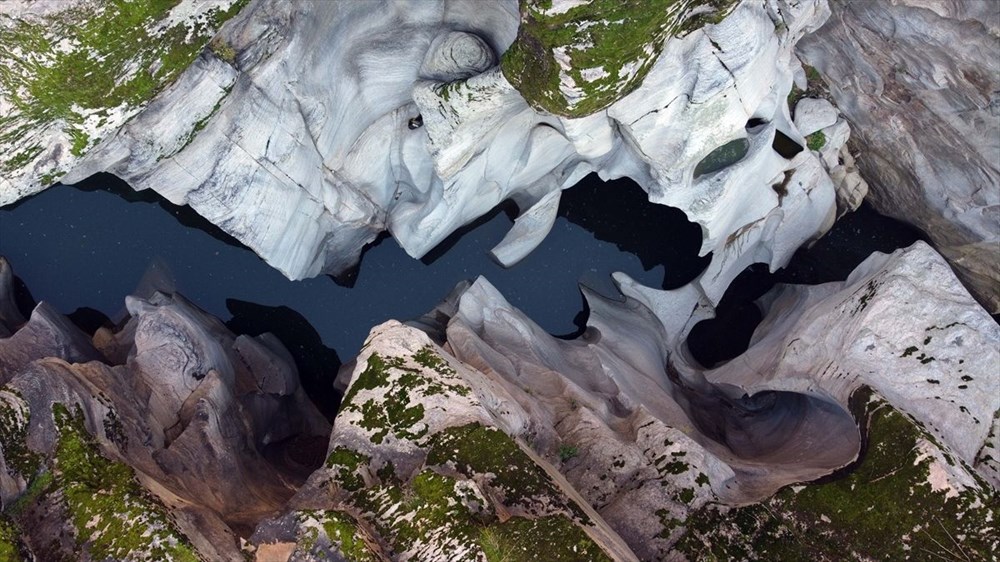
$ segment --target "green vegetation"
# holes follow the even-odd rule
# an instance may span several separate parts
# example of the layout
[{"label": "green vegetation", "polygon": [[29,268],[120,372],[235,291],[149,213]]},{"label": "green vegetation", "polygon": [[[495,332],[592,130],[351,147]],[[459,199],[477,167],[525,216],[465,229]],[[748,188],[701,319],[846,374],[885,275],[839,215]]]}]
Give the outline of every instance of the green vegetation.
[{"label": "green vegetation", "polygon": [[503,523],[482,529],[480,536],[480,544],[488,562],[533,562],[539,560],[540,548],[544,544],[544,559],[548,562],[575,562],[579,561],[600,562],[611,560],[582,530],[566,517],[558,515],[531,519],[520,517],[513,517]]},{"label": "green vegetation", "polygon": [[324,554],[321,549],[324,545],[319,541],[320,531],[324,534],[328,545],[337,550],[347,559],[353,562],[373,562],[379,559],[360,535],[357,521],[350,515],[339,511],[327,510],[308,510],[299,512],[297,516],[300,526],[307,530],[299,536],[297,551],[311,555],[311,559],[324,559]]},{"label": "green vegetation", "polygon": [[[378,445],[391,433],[398,439],[416,440],[427,434],[427,426],[420,423],[424,416],[424,405],[414,400],[422,396],[438,395],[448,392],[463,396],[469,395],[469,388],[460,383],[454,370],[430,348],[425,348],[414,354],[413,359],[418,365],[435,371],[440,377],[436,379],[425,376],[419,367],[408,365],[404,357],[384,358],[374,353],[368,358],[366,368],[351,385],[342,403],[341,411],[354,411],[362,413],[361,427],[372,431],[371,441]],[[368,399],[359,405],[356,398],[359,391],[380,389],[379,396]],[[454,384],[439,379],[456,379]]]},{"label": "green vegetation", "polygon": [[232,46],[219,37],[214,37],[209,43],[209,49],[221,59],[230,64],[234,64],[236,57],[236,53]]},{"label": "green vegetation", "polygon": [[533,519],[513,517],[501,523],[468,483],[425,469],[413,478],[408,488],[395,485],[377,486],[358,494],[356,503],[370,515],[380,534],[387,538],[396,552],[415,552],[414,559],[437,559],[444,553],[467,552],[470,560],[481,550],[488,562],[524,562],[538,560],[539,548],[544,545],[545,559],[553,562],[570,561],[605,561],[609,559],[596,544],[569,518],[563,515],[554,515]]},{"label": "green vegetation", "polygon": [[[918,440],[931,442],[932,438],[901,413],[881,401],[871,402],[869,443],[865,457],[858,467],[846,476],[827,483],[786,488],[765,503],[730,510],[707,505],[686,521],[689,531],[675,547],[693,559],[835,560],[856,559],[879,560],[974,560],[991,558],[1000,535],[991,520],[996,518],[997,498],[987,483],[978,480],[979,489],[968,489],[957,497],[947,498],[945,490],[933,490],[928,481],[931,458],[921,454]],[[946,456],[946,462],[955,462]]]},{"label": "green vegetation", "polygon": [[342,447],[337,447],[329,454],[325,465],[334,472],[338,484],[347,491],[355,491],[364,487],[364,480],[359,471],[368,465],[370,458],[355,451]]},{"label": "green vegetation", "polygon": [[130,467],[120,462],[110,460],[101,455],[93,439],[85,428],[83,415],[79,408],[72,415],[63,404],[55,404],[52,411],[58,434],[58,442],[55,454],[55,476],[51,489],[61,494],[76,532],[78,544],[88,550],[91,558],[99,560],[110,559],[119,560],[128,559],[171,560],[179,562],[193,562],[199,560],[193,548],[174,526],[166,510],[137,483]]},{"label": "green vegetation", "polygon": [[[166,26],[161,24],[179,0],[105,0],[99,3],[84,4],[30,21],[0,15],[0,94],[13,105],[13,110],[0,118],[0,143],[15,147],[32,133],[58,123],[71,141],[71,154],[81,156],[97,142],[87,131],[99,131],[110,123],[113,127],[131,115],[175,79],[195,58],[219,27],[250,0],[237,0],[227,9],[211,8],[206,18]],[[41,146],[20,147],[8,155],[0,156],[0,169],[9,172],[23,167],[42,151]],[[57,169],[41,170],[50,179]]]},{"label": "green vegetation", "polygon": [[[471,549],[475,547],[481,523],[468,506],[481,504],[481,500],[468,486],[459,484],[455,479],[425,469],[416,475],[408,487],[390,484],[374,487],[355,495],[357,505],[371,514],[373,523],[381,535],[386,538],[397,553],[417,548],[435,546],[449,552]],[[415,559],[435,559],[429,553]]]},{"label": "green vegetation", "polygon": [[565,462],[577,456],[579,451],[576,446],[567,445],[563,445],[559,447],[558,453],[559,457],[562,462]]},{"label": "green vegetation", "polygon": [[807,86],[805,90],[800,89],[794,85],[788,95],[787,100],[790,108],[794,108],[798,101],[805,97],[816,98],[829,98],[829,92],[820,72],[816,68],[809,65],[803,64],[803,68],[805,72],[807,81]]},{"label": "green vegetation", "polygon": [[[521,23],[516,40],[502,57],[501,68],[505,76],[534,107],[556,114],[575,117],[587,115],[607,107],[639,86],[657,58],[666,39],[721,20],[738,3],[734,0],[699,0],[685,6],[684,0],[594,0],[560,14],[545,15],[552,3],[541,0],[521,0]],[[562,72],[579,88],[578,98],[569,101],[560,88]],[[569,70],[564,72],[553,52],[558,49],[569,57]],[[705,13],[691,16],[693,9],[709,7]]]},{"label": "green vegetation", "polygon": [[27,448],[27,431],[30,418],[30,412],[26,403],[19,394],[14,391],[4,388],[0,393],[0,451],[11,475],[18,474],[27,481],[31,480],[41,465],[41,456]]},{"label": "green vegetation", "polygon": [[20,547],[19,532],[13,522],[5,516],[0,513],[0,561],[7,562],[22,562],[24,559]]},{"label": "green vegetation", "polygon": [[427,459],[428,465],[443,465],[451,461],[459,472],[470,478],[476,475],[489,474],[495,475],[489,484],[503,493],[506,505],[519,505],[526,508],[531,502],[546,498],[554,506],[571,507],[543,469],[536,464],[509,436],[497,429],[474,423],[447,429],[434,435],[430,441]]},{"label": "green vegetation", "polygon": [[811,134],[806,137],[807,145],[808,148],[813,151],[819,151],[826,143],[826,139],[825,135],[822,131],[818,131]]}]

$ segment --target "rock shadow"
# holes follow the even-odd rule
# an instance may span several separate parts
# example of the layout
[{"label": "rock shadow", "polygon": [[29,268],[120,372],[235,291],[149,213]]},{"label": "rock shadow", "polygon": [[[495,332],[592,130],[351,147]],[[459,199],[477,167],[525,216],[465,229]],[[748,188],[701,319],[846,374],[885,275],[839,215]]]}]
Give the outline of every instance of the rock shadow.
[{"label": "rock shadow", "polygon": [[269,332],[279,339],[293,357],[303,389],[324,416],[330,421],[334,418],[343,395],[334,389],[333,382],[342,363],[336,351],[324,345],[318,332],[300,313],[286,306],[270,306],[234,299],[226,299],[226,306],[232,316],[224,325],[235,334],[253,336]]}]

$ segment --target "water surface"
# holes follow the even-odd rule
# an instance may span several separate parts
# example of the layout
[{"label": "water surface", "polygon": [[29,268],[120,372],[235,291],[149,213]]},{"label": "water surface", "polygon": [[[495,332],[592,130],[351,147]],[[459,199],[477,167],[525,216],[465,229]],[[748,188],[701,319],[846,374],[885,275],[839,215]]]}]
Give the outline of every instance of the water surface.
[{"label": "water surface", "polygon": [[[77,187],[58,185],[11,207],[0,209],[0,255],[5,255],[36,299],[48,301],[65,314],[86,306],[117,320],[124,315],[124,296],[135,292],[147,272],[158,272],[154,277],[171,279],[176,290],[223,321],[236,314],[247,317],[247,303],[295,311],[311,325],[326,346],[336,349],[342,357],[354,356],[372,327],[388,319],[408,320],[429,311],[461,280],[484,275],[514,304],[553,335],[572,333],[578,328],[573,322],[583,305],[576,285],[581,281],[600,291],[610,293],[610,273],[622,270],[647,285],[662,286],[667,278],[662,261],[690,261],[691,255],[649,256],[643,253],[633,229],[632,242],[622,245],[598,239],[585,228],[570,221],[565,215],[588,205],[579,199],[604,191],[619,203],[614,215],[601,220],[598,229],[625,232],[639,224],[657,247],[683,247],[696,255],[699,229],[685,220],[682,212],[649,206],[640,188],[628,180],[607,185],[588,177],[592,185],[567,198],[562,215],[542,245],[515,267],[505,270],[487,255],[513,224],[507,213],[499,212],[466,233],[447,242],[448,250],[424,262],[410,257],[389,237],[367,251],[352,287],[340,286],[327,277],[291,282],[244,247],[184,207],[175,207],[149,191],[137,195],[112,176],[98,175]],[[655,235],[655,228],[674,228],[674,234]],[[675,224],[658,213],[672,211]],[[684,235],[695,240],[670,242]]]}]

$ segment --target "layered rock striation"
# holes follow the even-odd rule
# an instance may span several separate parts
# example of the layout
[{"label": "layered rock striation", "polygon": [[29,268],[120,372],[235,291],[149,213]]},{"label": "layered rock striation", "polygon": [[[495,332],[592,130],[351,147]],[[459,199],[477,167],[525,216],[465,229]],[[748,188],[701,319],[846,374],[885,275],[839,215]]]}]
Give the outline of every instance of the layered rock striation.
[{"label": "layered rock striation", "polygon": [[[638,560],[794,557],[826,560],[877,555],[895,559],[911,551],[989,556],[1000,540],[994,529],[1000,401],[997,397],[1000,329],[929,246],[921,242],[890,255],[874,254],[844,281],[815,286],[778,286],[758,302],[765,316],[745,354],[709,370],[692,360],[684,342],[693,324],[713,314],[714,306],[696,284],[669,291],[650,289],[618,274],[619,301],[586,292],[590,314],[584,334],[570,341],[549,336],[482,279],[462,284],[434,311],[405,325],[393,320],[374,329],[359,356],[342,369],[345,394],[332,429],[304,396],[288,352],[270,336],[237,336],[176,294],[127,299],[129,318],[117,328],[87,336],[42,302],[26,321],[10,303],[11,271],[0,260],[0,320],[10,336],[0,339],[0,549],[47,558],[226,560],[530,559],[544,543],[552,560]],[[815,541],[791,540],[819,529]]]},{"label": "layered rock striation", "polygon": [[[586,331],[574,340],[560,340],[543,332],[483,279],[461,285],[432,313],[407,325],[392,321],[375,328],[350,373],[343,407],[337,416],[326,463],[291,501],[285,514],[262,523],[251,540],[259,559],[308,560],[341,555],[351,559],[499,559],[537,556],[539,541],[551,546],[551,560],[575,559],[567,550],[571,543],[589,559],[802,558],[828,560],[875,555],[901,559],[907,552],[988,557],[1000,540],[993,529],[998,410],[996,394],[999,328],[963,289],[942,258],[922,242],[890,255],[875,255],[857,268],[847,281],[811,287],[779,287],[760,301],[767,314],[747,354],[714,369],[704,369],[688,358],[683,339],[692,324],[711,314],[712,305],[689,287],[669,292],[641,287],[619,276],[624,301],[586,294],[591,312]],[[922,268],[934,272],[926,280],[911,275]]]},{"label": "layered rock striation", "polygon": [[[243,560],[236,536],[247,535],[260,519],[280,509],[313,466],[304,453],[325,439],[330,427],[302,392],[291,356],[273,336],[234,336],[220,323],[180,297],[157,293],[150,300],[128,299],[129,319],[114,333],[103,327],[91,339],[43,302],[36,307],[27,321],[5,313],[0,322],[14,334],[0,341],[0,502],[15,536],[36,559],[173,560]],[[9,288],[9,267],[0,258],[0,290]]]},{"label": "layered rock striation", "polygon": [[890,2],[831,1],[833,15],[824,26],[798,43],[797,54],[820,72],[832,98],[856,131],[851,143],[859,155],[858,166],[872,187],[869,200],[881,213],[910,222],[923,229],[981,303],[993,313],[1000,311],[1000,279],[996,265],[1000,259],[1000,187],[1000,54],[1000,16],[990,2],[954,2],[946,0],[901,0]]}]

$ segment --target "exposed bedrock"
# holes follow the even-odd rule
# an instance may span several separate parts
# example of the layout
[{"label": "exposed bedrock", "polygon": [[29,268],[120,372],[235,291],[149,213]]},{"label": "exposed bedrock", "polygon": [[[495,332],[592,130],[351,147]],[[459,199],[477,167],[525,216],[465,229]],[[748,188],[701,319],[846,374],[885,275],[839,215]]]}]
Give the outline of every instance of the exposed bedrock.
[{"label": "exposed bedrock", "polygon": [[[493,254],[506,265],[518,261],[544,239],[556,216],[560,192],[594,170],[604,178],[631,177],[648,192],[650,201],[679,208],[703,227],[702,256],[712,252],[714,262],[700,282],[711,300],[718,300],[733,275],[754,261],[781,267],[799,245],[821,234],[833,221],[836,185],[791,118],[786,101],[798,63],[791,51],[800,37],[818,27],[827,16],[826,1],[746,1],[736,4],[721,21],[688,29],[673,24],[709,21],[693,6],[670,15],[677,37],[654,37],[641,62],[617,61],[642,66],[643,80],[630,80],[611,105],[576,119],[538,111],[507,79],[504,61],[521,19],[516,2],[437,1],[413,2],[290,2],[263,0],[249,4],[216,38],[236,54],[226,60],[210,49],[143,111],[84,155],[63,180],[76,182],[96,172],[112,172],[137,189],[155,189],[174,203],[184,203],[246,244],[292,279],[342,271],[356,262],[363,246],[386,228],[410,255],[422,256],[452,232],[510,198],[518,204],[522,216]],[[828,149],[836,153],[846,140],[846,125]],[[637,25],[648,16],[632,14],[627,19]]]},{"label": "exposed bedrock", "polygon": [[[0,343],[0,501],[30,551],[39,559],[163,560],[168,559],[243,560],[236,536],[247,536],[260,519],[279,510],[315,465],[304,452],[325,442],[330,426],[302,392],[291,356],[273,336],[234,336],[220,323],[180,297],[158,293],[148,300],[128,298],[129,319],[114,332],[101,327],[92,340],[42,301],[28,320]],[[0,261],[0,291],[4,291],[5,272]],[[10,295],[0,292],[1,302]]]},{"label": "exposed bedrock", "polygon": [[827,85],[831,96],[854,129],[851,145],[860,156],[857,164],[872,187],[869,200],[880,212],[913,223],[928,233],[935,245],[980,302],[993,313],[1000,312],[1000,178],[1000,48],[1000,16],[992,2],[956,2],[948,0],[900,0],[888,2],[831,1],[832,16],[824,26],[798,44],[797,52],[803,61],[817,68]]},{"label": "exposed bedrock", "polygon": [[586,293],[590,310],[587,331],[578,340],[566,341],[548,335],[508,303],[482,278],[465,291],[447,328],[448,346],[461,361],[506,381],[529,415],[527,419],[505,420],[518,432],[531,432],[535,443],[555,443],[561,438],[553,428],[563,423],[569,431],[574,425],[559,421],[565,416],[566,395],[598,401],[601,424],[612,427],[636,415],[637,410],[683,432],[720,463],[708,473],[716,493],[731,504],[759,500],[786,484],[819,478],[851,462],[858,455],[860,439],[856,424],[846,409],[824,397],[764,390],[750,397],[736,386],[711,384],[699,372],[679,373],[674,365],[677,349],[670,346],[671,337],[649,309],[634,299],[621,303]]},{"label": "exposed bedrock", "polygon": [[[680,374],[699,373],[715,384],[735,386],[751,394],[777,390],[800,392],[847,405],[850,394],[863,384],[874,389],[896,407],[908,414],[990,482],[1000,487],[1000,466],[994,456],[1000,432],[1000,370],[1000,327],[963,287],[942,257],[925,243],[919,242],[890,254],[875,253],[853,271],[846,281],[813,286],[780,285],[758,301],[765,314],[745,353],[716,369],[704,370],[676,342],[675,366]],[[658,291],[640,286],[619,273],[621,291],[652,309],[666,328],[668,342],[674,342],[673,330],[683,334],[711,309],[683,291]],[[696,310],[689,319],[685,310]]]},{"label": "exposed bedrock", "polygon": [[[710,371],[691,362],[683,343],[690,326],[711,314],[712,307],[694,287],[663,291],[642,287],[619,275],[618,282],[627,297],[619,302],[587,293],[591,313],[585,333],[572,341],[550,337],[510,304],[483,278],[459,285],[434,311],[407,325],[394,321],[375,327],[357,360],[344,369],[345,398],[334,424],[325,465],[314,473],[281,515],[263,521],[250,541],[259,560],[471,558],[535,548],[545,536],[547,560],[572,560],[571,543],[594,560],[670,560],[719,558],[839,560],[848,544],[852,552],[894,559],[914,550],[947,555],[954,535],[965,553],[988,556],[998,540],[993,530],[998,410],[996,394],[999,328],[962,287],[942,258],[923,242],[890,255],[877,254],[859,266],[847,281],[809,287],[778,287],[760,301],[767,314],[748,353]],[[805,483],[837,472],[829,483]],[[815,541],[789,539],[816,531]],[[867,439],[861,459],[859,424]]]}]

